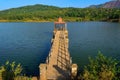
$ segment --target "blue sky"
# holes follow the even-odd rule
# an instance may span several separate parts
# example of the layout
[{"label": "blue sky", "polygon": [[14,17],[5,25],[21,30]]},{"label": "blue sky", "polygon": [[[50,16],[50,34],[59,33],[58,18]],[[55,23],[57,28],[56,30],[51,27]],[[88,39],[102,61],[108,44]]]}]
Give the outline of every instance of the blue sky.
[{"label": "blue sky", "polygon": [[30,5],[39,4],[51,5],[61,7],[77,7],[82,8],[86,7],[90,5],[97,4],[105,3],[106,2],[111,0],[0,0],[0,10],[9,9],[10,8],[14,8],[22,6]]}]

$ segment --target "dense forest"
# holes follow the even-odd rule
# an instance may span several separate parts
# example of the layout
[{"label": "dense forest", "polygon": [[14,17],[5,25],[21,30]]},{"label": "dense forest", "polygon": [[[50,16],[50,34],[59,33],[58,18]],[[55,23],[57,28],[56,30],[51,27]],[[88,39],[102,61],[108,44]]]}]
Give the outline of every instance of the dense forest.
[{"label": "dense forest", "polygon": [[6,21],[29,21],[27,22],[32,21],[36,21],[34,22],[41,21],[54,21],[59,17],[63,17],[65,21],[105,21],[120,22],[120,9],[110,8],[75,8],[71,7],[65,8],[61,8],[53,6],[50,6],[38,4],[36,5],[27,6],[16,8],[14,8],[6,10],[0,11],[0,20],[1,22]]}]

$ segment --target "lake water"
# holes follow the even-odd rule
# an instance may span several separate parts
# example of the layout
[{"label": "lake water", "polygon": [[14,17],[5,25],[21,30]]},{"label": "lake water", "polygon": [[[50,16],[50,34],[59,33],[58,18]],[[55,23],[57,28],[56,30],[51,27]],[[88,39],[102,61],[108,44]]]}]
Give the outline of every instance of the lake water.
[{"label": "lake water", "polygon": [[[21,63],[22,67],[23,65],[24,72],[28,75],[38,75],[39,73],[39,64],[45,62],[47,56],[49,52],[51,43],[52,35],[54,24],[55,23],[51,23],[47,22],[49,23],[0,23],[0,65],[4,64],[7,60],[12,61],[16,61],[16,63]],[[88,62],[88,57],[90,56],[94,57],[97,55],[98,51],[101,51],[104,55],[113,57],[117,59],[120,59],[120,23],[100,22],[71,22],[67,23],[69,34],[69,49],[71,57],[72,57],[73,63],[77,63],[78,64],[80,68],[87,64]]]}]

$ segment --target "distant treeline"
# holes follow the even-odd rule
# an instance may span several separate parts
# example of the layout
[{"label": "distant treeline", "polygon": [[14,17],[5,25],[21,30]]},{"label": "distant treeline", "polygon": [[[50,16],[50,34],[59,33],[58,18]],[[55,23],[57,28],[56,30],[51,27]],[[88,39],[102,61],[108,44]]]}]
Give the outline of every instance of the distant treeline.
[{"label": "distant treeline", "polygon": [[10,9],[2,11],[0,11],[0,21],[53,21],[57,19],[59,17],[63,17],[65,21],[105,21],[120,22],[120,9],[113,9],[97,8],[71,8],[73,7],[65,8],[61,8],[52,6],[40,5],[35,5],[33,6],[28,6],[17,8]]}]

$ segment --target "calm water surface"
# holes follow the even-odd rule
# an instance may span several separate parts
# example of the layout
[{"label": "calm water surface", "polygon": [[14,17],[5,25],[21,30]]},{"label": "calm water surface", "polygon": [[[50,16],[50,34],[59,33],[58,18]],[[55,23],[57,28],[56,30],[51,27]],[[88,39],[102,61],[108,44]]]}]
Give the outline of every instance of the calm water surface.
[{"label": "calm water surface", "polygon": [[[0,23],[0,65],[4,64],[7,60],[12,61],[16,61],[16,63],[21,63],[24,69],[24,72],[28,75],[38,75],[39,71],[39,67],[38,69],[39,64],[45,62],[45,61],[50,49],[50,43],[51,41],[53,28],[54,24],[52,23]],[[98,51],[101,51],[104,55],[113,57],[119,59],[120,59],[120,23],[100,22],[70,22],[72,23],[68,23],[69,37],[69,49],[73,62],[78,64],[80,68],[81,67],[82,67],[88,63],[88,56],[96,57]]]}]

